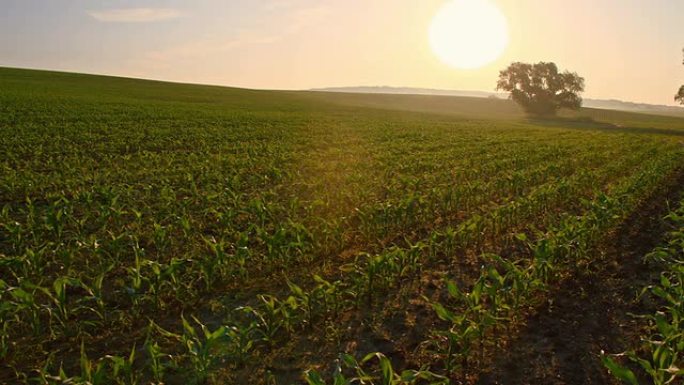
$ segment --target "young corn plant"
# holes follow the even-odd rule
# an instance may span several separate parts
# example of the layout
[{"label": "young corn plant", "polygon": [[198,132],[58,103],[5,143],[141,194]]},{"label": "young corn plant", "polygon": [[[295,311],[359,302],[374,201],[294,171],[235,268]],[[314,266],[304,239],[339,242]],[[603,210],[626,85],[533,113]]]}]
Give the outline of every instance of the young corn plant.
[{"label": "young corn plant", "polygon": [[159,255],[163,254],[167,248],[169,244],[169,235],[168,226],[164,226],[160,224],[155,222],[153,225],[153,236],[154,244],[156,248]]},{"label": "young corn plant", "polygon": [[150,371],[155,384],[163,384],[165,372],[170,365],[168,362],[172,359],[171,355],[163,353],[157,342],[152,342],[148,336],[144,347],[148,357],[148,361],[147,366]]},{"label": "young corn plant", "polygon": [[399,248],[393,248],[382,253],[374,255],[366,253],[360,254],[355,263],[349,264],[341,267],[341,270],[352,275],[355,295],[358,303],[364,296],[368,305],[372,304],[374,297],[384,291],[394,286],[399,279],[415,269],[417,269],[420,252],[424,247],[422,243],[413,246],[409,251]]},{"label": "young corn plant", "polygon": [[[10,330],[12,326],[12,321],[10,317],[12,312],[12,307],[10,303],[5,301],[0,301],[0,359],[4,359],[8,354],[10,350],[11,345],[11,341]],[[4,281],[0,280],[0,288],[2,285]]]},{"label": "young corn plant", "polygon": [[664,385],[677,383],[684,375],[682,357],[684,353],[684,289],[684,252],[684,202],[682,207],[665,217],[676,225],[677,230],[670,233],[669,243],[664,247],[658,248],[645,257],[646,261],[652,262],[664,269],[659,281],[655,284],[643,290],[642,295],[648,293],[661,304],[661,308],[655,314],[642,317],[649,320],[652,326],[650,336],[644,339],[645,345],[645,354],[638,354],[634,350],[614,356],[602,355],[602,362],[615,377],[631,385],[638,385],[637,376],[631,369],[615,361],[613,357],[625,356],[640,367],[654,385]]},{"label": "young corn plant", "polygon": [[24,230],[22,224],[16,221],[10,219],[9,212],[9,206],[4,206],[0,214],[0,226],[3,230],[4,237],[7,239],[7,243],[12,247],[11,252],[18,254],[23,250],[24,240]]},{"label": "young corn plant", "polygon": [[304,290],[288,280],[287,282],[291,292],[291,296],[286,301],[294,309],[301,309],[305,322],[309,325],[313,325],[315,317],[326,317],[331,315],[335,315],[344,308],[346,302],[344,298],[341,286],[342,282],[338,281],[332,283],[324,279],[318,275],[314,275],[315,286],[309,291]]},{"label": "young corn plant", "polygon": [[256,322],[242,323],[239,322],[225,327],[225,332],[229,340],[228,349],[229,347],[229,356],[236,365],[243,365],[249,357],[259,339],[256,335]]},{"label": "young corn plant", "polygon": [[128,277],[130,284],[125,288],[133,303],[134,307],[139,307],[144,299],[145,292],[144,291],[144,284],[147,280],[143,272],[145,250],[140,247],[137,241],[133,247],[135,257],[133,267],[127,267]]},{"label": "young corn plant", "polygon": [[[304,378],[308,385],[351,385],[355,384],[376,385],[415,385],[419,384],[428,385],[449,385],[449,380],[445,377],[438,375],[426,370],[406,370],[398,373],[389,359],[381,353],[371,353],[359,361],[353,356],[346,354],[342,354],[336,362],[336,367],[332,377],[331,383],[325,381],[321,374],[314,370],[309,370],[304,373]],[[377,361],[377,366],[376,370],[370,371],[364,367],[369,365],[373,361]]]},{"label": "young corn plant", "polygon": [[452,281],[447,281],[447,290],[451,301],[455,307],[463,310],[457,313],[436,302],[431,304],[438,317],[449,324],[448,329],[435,332],[437,349],[444,356],[447,372],[454,375],[457,369],[462,369],[464,379],[469,370],[469,359],[475,346],[479,344],[480,353],[484,355],[484,339],[486,331],[496,323],[496,317],[486,305],[485,301],[486,291],[486,276],[482,275],[476,282],[470,292],[464,292]]},{"label": "young corn plant", "polygon": [[101,319],[105,319],[107,315],[105,298],[104,287],[105,278],[109,271],[111,271],[114,265],[111,265],[106,268],[93,279],[91,281],[90,286],[84,285],[84,287],[88,287],[91,297],[95,301],[97,308],[97,312]]},{"label": "young corn plant", "polygon": [[493,303],[501,303],[496,298],[500,298],[499,293],[495,290],[491,291],[495,297],[489,297],[488,286],[492,288],[492,284],[488,284],[487,270],[485,270],[473,286],[470,292],[467,293],[460,290],[457,285],[453,282],[447,284],[448,291],[451,297],[456,299],[461,298],[462,303],[466,304],[465,313],[472,321],[475,326],[475,331],[479,341],[480,356],[483,357],[485,352],[485,335],[488,329],[497,324],[497,315],[491,307]]},{"label": "young corn plant", "polygon": [[[682,367],[682,355],[684,355],[684,333],[682,333],[684,322],[682,315],[684,297],[682,296],[681,289],[682,280],[675,286],[679,292],[676,298],[666,291],[672,287],[670,280],[664,277],[660,279],[662,286],[656,286],[650,289],[656,296],[676,303],[680,309],[674,309],[670,306],[665,306],[664,311],[660,311],[653,315],[648,317],[655,326],[654,333],[645,340],[647,355],[639,355],[634,350],[617,356],[626,356],[646,373],[654,385],[662,385],[673,384],[684,375],[684,371]],[[605,355],[602,358],[604,364],[614,376],[633,385],[637,383],[636,376],[632,370],[619,364],[609,356]],[[682,269],[680,278],[684,278],[684,269]]]},{"label": "young corn plant", "polygon": [[248,261],[249,261],[253,258],[251,249],[250,248],[250,243],[249,234],[245,232],[239,232],[238,239],[235,245],[235,251],[233,257],[233,267],[235,275],[241,278],[247,278],[249,272],[247,268]]},{"label": "young corn plant", "polygon": [[322,314],[334,317],[338,315],[343,310],[347,304],[344,295],[345,294],[342,287],[343,281],[336,281],[332,283],[324,279],[318,275],[314,275],[314,281],[316,282],[316,286],[312,291],[321,309],[320,311]]},{"label": "young corn plant", "polygon": [[[519,316],[520,307],[532,297],[533,293],[543,288],[543,284],[540,279],[535,276],[534,266],[525,267],[522,261],[508,261],[497,255],[484,255],[483,258],[501,269],[501,274],[495,267],[490,267],[488,271],[489,277],[491,281],[498,282],[498,286],[489,285],[488,289],[490,297],[495,297],[495,301],[500,302],[494,306],[503,314],[505,319],[513,320]],[[491,291],[496,288],[496,293]]]},{"label": "young corn plant", "polygon": [[22,287],[13,287],[0,280],[0,288],[3,292],[3,306],[7,309],[6,313],[23,324],[24,320],[28,320],[34,334],[38,335],[42,331],[41,310],[41,306],[38,301],[37,296],[41,288],[27,281],[22,282]]},{"label": "young corn plant", "polygon": [[140,383],[142,377],[140,372],[133,368],[135,360],[136,346],[134,345],[128,357],[124,357],[108,355],[104,358],[110,361],[111,373],[111,377],[117,385],[135,385]]},{"label": "young corn plant", "polygon": [[209,380],[210,374],[210,370],[222,359],[222,355],[218,353],[219,348],[228,341],[228,331],[225,326],[221,326],[213,331],[209,330],[207,326],[203,324],[197,319],[193,317],[194,322],[200,327],[200,333],[182,316],[183,327],[184,331],[180,338],[187,351],[193,372],[193,380],[198,384],[204,384]]},{"label": "young corn plant", "polygon": [[38,376],[35,380],[41,384],[58,385],[63,384],[86,385],[106,385],[112,382],[111,377],[108,372],[105,360],[98,360],[94,361],[88,358],[85,349],[85,345],[82,340],[80,354],[80,375],[74,376],[68,376],[61,366],[57,375],[53,375],[49,374],[48,367],[50,360],[47,362],[45,367],[38,371]]},{"label": "young corn plant", "polygon": [[204,242],[211,249],[211,255],[204,256],[200,261],[200,265],[202,273],[202,278],[205,284],[205,289],[210,290],[217,279],[218,279],[224,275],[229,257],[225,249],[225,244],[223,240],[218,241],[212,237],[210,238],[204,238]]},{"label": "young corn plant", "polygon": [[56,311],[50,311],[51,315],[58,321],[62,328],[66,328],[66,324],[69,320],[71,312],[68,306],[67,291],[67,286],[77,286],[77,280],[66,277],[60,277],[53,282],[52,289],[46,288],[40,288],[51,301]]},{"label": "young corn plant", "polygon": [[255,331],[261,336],[261,340],[273,348],[277,344],[278,338],[282,331],[289,333],[293,331],[294,326],[291,314],[292,308],[290,303],[282,302],[273,296],[267,295],[259,295],[260,304],[257,308],[246,306],[236,310],[241,310],[250,315],[256,320],[255,327]]},{"label": "young corn plant", "polygon": [[469,359],[475,342],[479,333],[478,326],[464,314],[456,314],[448,310],[438,303],[432,304],[432,306],[440,320],[449,322],[449,327],[445,330],[435,331],[437,353],[443,357],[446,372],[450,375],[455,375],[460,369],[464,378],[469,369]]},{"label": "young corn plant", "polygon": [[306,324],[310,327],[313,325],[313,319],[315,315],[316,305],[317,307],[316,299],[312,293],[313,292],[306,291],[297,285],[287,280],[287,284],[291,293],[286,302],[290,303],[293,309],[300,309],[303,314],[303,318]]}]

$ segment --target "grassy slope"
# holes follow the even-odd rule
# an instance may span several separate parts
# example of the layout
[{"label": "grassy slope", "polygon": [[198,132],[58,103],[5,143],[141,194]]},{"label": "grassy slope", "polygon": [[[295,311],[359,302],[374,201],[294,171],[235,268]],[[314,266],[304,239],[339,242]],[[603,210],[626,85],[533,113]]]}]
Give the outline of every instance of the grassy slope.
[{"label": "grassy slope", "polygon": [[[521,120],[525,117],[521,110],[511,101],[479,98],[421,95],[361,94],[320,92],[268,91],[250,90],[216,86],[206,86],[82,74],[17,69],[0,67],[0,79],[6,91],[11,92],[14,86],[20,88],[22,93],[29,93],[38,98],[53,96],[86,102],[133,102],[158,103],[165,102],[177,105],[211,107],[242,111],[314,112],[349,111],[358,108],[444,115],[473,119]],[[674,127],[684,129],[684,118],[585,108],[581,112],[564,114],[569,118],[580,119],[580,122],[569,121],[568,127],[581,126],[581,119],[591,119],[608,124],[612,123],[625,127],[670,128]],[[554,126],[563,126],[563,122],[550,122]],[[593,124],[586,124],[583,128],[594,128]]]},{"label": "grassy slope", "polygon": [[[135,235],[148,250],[148,257],[163,262],[180,255],[198,259],[208,253],[202,237],[225,237],[230,243],[235,232],[250,233],[249,224],[259,221],[254,202],[267,202],[270,217],[264,220],[267,234],[288,220],[304,224],[318,237],[290,259],[253,262],[250,280],[215,283],[211,290],[185,304],[169,303],[156,320],[171,328],[177,325],[180,310],[199,312],[216,321],[222,319],[210,309],[240,305],[257,293],[281,294],[283,287],[281,272],[305,283],[310,272],[328,273],[360,251],[379,252],[403,236],[418,239],[427,233],[530,193],[538,186],[552,186],[560,179],[583,180],[578,170],[597,174],[594,187],[606,191],[633,166],[636,171],[646,159],[679,151],[684,119],[588,109],[553,120],[529,120],[509,101],[454,97],[257,91],[17,69],[0,69],[0,203],[8,208],[8,217],[30,229],[26,198],[38,203],[38,216],[62,196],[72,201],[64,205],[68,215],[85,220],[87,231],[75,231],[68,226],[59,238],[41,226],[32,237],[25,236],[21,241],[0,240],[0,255],[17,256],[26,248],[40,248],[46,242],[64,243],[47,252],[45,267],[29,279],[45,287],[64,265],[59,259],[64,248],[75,256],[64,273],[90,279],[98,264],[98,250],[107,249],[110,231]],[[110,334],[89,330],[93,354],[123,353],[135,342],[142,343],[145,324],[125,317]],[[313,339],[286,345],[281,355],[293,355],[295,364],[279,373],[283,378],[296,378],[307,365],[327,363],[339,347]],[[435,207],[399,220],[393,226],[359,227],[359,212],[372,216],[403,204],[409,191]],[[74,338],[61,338],[43,345],[44,353],[20,349],[11,365],[24,372],[41,365],[47,352],[57,350],[66,357],[77,357],[79,345]],[[470,209],[455,214],[439,205],[440,193],[466,182],[477,187]],[[592,198],[594,191],[578,181],[577,195],[560,202],[557,210],[577,211],[578,197]],[[166,227],[172,236],[163,250],[159,247],[151,230],[156,223]],[[83,197],[93,193],[95,202],[119,207],[124,215],[94,214],[100,207]],[[131,249],[124,250],[112,275],[125,280],[124,265],[131,262]],[[241,211],[228,225],[215,223],[216,212]],[[544,212],[534,223],[541,228],[555,222],[557,214]],[[260,259],[269,258],[265,245],[256,241],[252,246]],[[304,347],[322,343],[320,356],[312,358]],[[193,229],[184,233],[176,220],[185,215]],[[20,342],[27,346],[46,342],[29,336]],[[605,165],[615,165],[616,173],[602,175]],[[133,210],[142,213],[141,223],[133,223]],[[514,178],[523,178],[525,186],[512,186]],[[298,267],[301,262],[309,262],[307,272]],[[263,375],[264,367],[255,367],[254,372]],[[271,356],[261,358],[285,365]],[[75,360],[67,360],[65,367],[73,367]],[[88,249],[96,238],[101,245]],[[113,204],[108,194],[119,196]],[[498,248],[494,235],[490,247]],[[328,242],[329,232],[338,236]]]}]

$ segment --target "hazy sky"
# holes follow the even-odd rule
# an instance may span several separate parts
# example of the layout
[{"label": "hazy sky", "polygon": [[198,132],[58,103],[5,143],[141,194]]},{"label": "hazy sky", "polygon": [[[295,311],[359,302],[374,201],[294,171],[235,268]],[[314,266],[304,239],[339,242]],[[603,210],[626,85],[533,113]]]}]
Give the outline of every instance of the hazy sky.
[{"label": "hazy sky", "polygon": [[[42,68],[256,88],[293,89],[334,86],[385,85],[470,90],[493,90],[499,70],[512,61],[556,61],[560,67],[577,71],[587,79],[587,97],[610,98],[673,105],[673,96],[684,81],[681,50],[684,46],[684,0],[491,0],[501,8],[509,23],[510,43],[504,55],[496,62],[476,70],[454,70],[434,56],[428,41],[428,30],[432,19],[445,0],[119,0],[0,0],[0,66]],[[472,38],[477,39],[478,31],[472,31]]]}]

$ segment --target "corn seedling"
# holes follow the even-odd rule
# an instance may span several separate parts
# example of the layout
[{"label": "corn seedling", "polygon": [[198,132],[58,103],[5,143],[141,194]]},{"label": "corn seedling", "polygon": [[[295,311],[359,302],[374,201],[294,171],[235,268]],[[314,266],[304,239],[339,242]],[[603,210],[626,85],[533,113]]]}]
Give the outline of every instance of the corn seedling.
[{"label": "corn seedling", "polygon": [[[408,370],[398,373],[394,368],[391,362],[386,356],[381,353],[371,353],[359,361],[351,355],[346,354],[342,354],[337,361],[332,380],[332,385],[351,385],[356,384],[379,385],[413,385],[417,384],[434,385],[445,385],[449,384],[448,379],[433,373],[426,370]],[[304,377],[308,385],[324,385],[328,384],[318,372],[313,370],[309,370],[305,372]],[[373,360],[377,361],[378,371],[371,372],[363,367],[370,365]],[[351,375],[346,376],[344,372],[351,372]]]},{"label": "corn seedling", "polygon": [[182,316],[183,327],[184,331],[181,337],[181,340],[187,351],[193,372],[193,379],[199,384],[206,383],[210,375],[210,369],[222,359],[221,355],[216,353],[220,346],[228,341],[227,327],[221,326],[213,331],[209,331],[208,327],[193,317],[194,322],[200,327],[200,333]]},{"label": "corn seedling", "polygon": [[164,380],[164,375],[169,363],[163,361],[167,360],[170,361],[172,357],[168,354],[164,354],[157,342],[153,342],[148,338],[144,346],[148,359],[148,366],[155,384],[162,384]]}]

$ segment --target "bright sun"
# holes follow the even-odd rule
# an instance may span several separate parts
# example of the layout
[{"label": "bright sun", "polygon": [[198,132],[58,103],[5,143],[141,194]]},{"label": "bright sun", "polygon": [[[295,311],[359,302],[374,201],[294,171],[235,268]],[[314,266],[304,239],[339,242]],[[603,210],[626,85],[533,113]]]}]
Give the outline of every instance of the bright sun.
[{"label": "bright sun", "polygon": [[479,68],[496,60],[502,55],[508,44],[508,23],[502,12],[488,0],[449,0],[440,10],[434,18],[429,33],[430,43],[433,50],[440,59],[451,66],[462,69],[472,69]]}]

